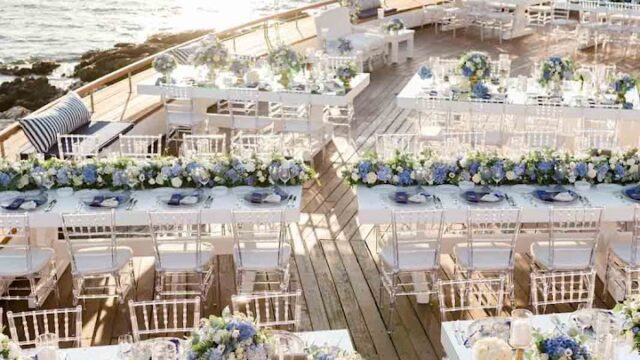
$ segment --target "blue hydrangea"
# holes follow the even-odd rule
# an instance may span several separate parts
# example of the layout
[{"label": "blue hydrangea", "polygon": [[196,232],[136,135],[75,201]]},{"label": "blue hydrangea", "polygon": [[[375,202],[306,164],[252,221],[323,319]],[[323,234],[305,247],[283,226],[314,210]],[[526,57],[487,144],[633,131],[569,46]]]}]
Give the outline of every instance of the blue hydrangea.
[{"label": "blue hydrangea", "polygon": [[371,167],[372,165],[370,161],[361,161],[358,166],[358,174],[360,178],[366,178],[367,174],[371,171]]},{"label": "blue hydrangea", "polygon": [[392,172],[388,165],[387,167],[386,165],[379,168],[377,176],[378,176],[378,180],[384,182],[389,182],[392,177]]},{"label": "blue hydrangea", "polygon": [[625,175],[625,169],[623,165],[619,163],[615,165],[615,173],[616,179],[622,179]]},{"label": "blue hydrangea", "polygon": [[176,162],[170,169],[170,173],[171,177],[175,177],[179,176],[182,171],[182,168],[180,164]]},{"label": "blue hydrangea", "polygon": [[444,183],[446,181],[449,171],[448,167],[447,166],[442,164],[439,164],[434,167],[433,172],[433,177],[434,183],[439,185]]},{"label": "blue hydrangea", "polygon": [[588,167],[586,163],[582,162],[581,162],[577,164],[576,163],[575,172],[578,177],[582,177],[582,178],[586,176],[588,171]]},{"label": "blue hydrangea", "polygon": [[11,177],[6,173],[4,172],[0,172],[0,185],[2,185],[2,187],[7,187],[11,181]]},{"label": "blue hydrangea", "polygon": [[255,326],[249,321],[245,321],[231,320],[227,325],[226,329],[229,331],[238,330],[239,334],[238,341],[241,342],[250,338],[256,335],[257,333]]},{"label": "blue hydrangea", "polygon": [[542,171],[543,172],[547,172],[553,169],[554,166],[553,161],[540,161],[537,166],[538,170]]},{"label": "blue hydrangea", "polygon": [[469,169],[470,174],[474,175],[475,174],[477,173],[480,167],[481,166],[479,162],[475,161],[470,164]]},{"label": "blue hydrangea", "polygon": [[69,175],[70,177],[69,169],[65,168],[59,168],[56,173],[56,177],[58,184],[65,185],[69,184],[70,180]]},{"label": "blue hydrangea", "polygon": [[92,184],[96,183],[98,174],[97,173],[97,168],[96,166],[92,164],[88,164],[83,167],[82,171],[82,175],[85,183],[88,184]]},{"label": "blue hydrangea", "polygon": [[234,184],[238,182],[240,180],[240,176],[238,175],[237,171],[233,169],[229,169],[229,170],[225,172],[225,178],[230,182]]},{"label": "blue hydrangea", "polygon": [[521,176],[525,174],[526,168],[525,164],[518,164],[514,166],[513,170],[516,176]]},{"label": "blue hydrangea", "polygon": [[400,186],[401,185],[405,185],[403,186],[409,185],[411,184],[413,180],[412,181],[411,174],[411,170],[409,169],[403,169],[403,170],[399,175]]}]

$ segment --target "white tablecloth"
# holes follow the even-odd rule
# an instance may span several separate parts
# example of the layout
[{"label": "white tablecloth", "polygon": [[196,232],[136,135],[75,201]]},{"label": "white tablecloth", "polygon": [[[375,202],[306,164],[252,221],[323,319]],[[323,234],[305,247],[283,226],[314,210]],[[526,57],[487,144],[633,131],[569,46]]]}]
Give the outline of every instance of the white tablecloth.
[{"label": "white tablecloth", "polygon": [[[441,332],[441,342],[449,360],[473,360],[472,349],[468,348],[461,344],[456,339],[454,328],[454,322],[443,322]],[[558,314],[556,315],[537,315],[532,318],[532,325],[544,332],[549,331],[555,328],[551,320],[551,316],[558,316],[563,323],[569,323],[569,314]],[[640,355],[631,349],[630,345],[626,344],[616,345],[616,358],[611,360],[640,360]],[[465,330],[470,326],[473,321],[459,321],[459,328]]]},{"label": "white tablecloth", "polygon": [[[347,351],[354,351],[348,330],[344,329],[335,330],[308,332],[303,332],[297,333],[307,345],[325,345],[336,346]],[[74,349],[65,349],[61,351],[58,358],[68,360],[113,360],[118,359],[118,345],[111,345],[109,346],[86,347]]]},{"label": "white tablecloth", "polygon": [[[544,95],[544,91],[538,88],[535,79],[528,79],[527,94],[521,91],[515,87],[519,79],[509,79],[509,86],[506,103],[487,103],[475,102],[463,99],[459,100],[443,100],[434,102],[439,111],[464,112],[474,111],[478,112],[500,114],[525,115],[539,105],[528,103],[529,94]],[[615,119],[637,121],[640,117],[640,102],[637,91],[631,91],[626,98],[634,104],[634,109],[619,109],[593,108],[586,106],[578,106],[573,103],[573,98],[579,95],[578,90],[574,89],[563,94],[563,106],[556,108],[558,117],[563,118],[581,119],[587,112],[590,118]],[[416,73],[397,96],[397,104],[399,108],[414,109],[419,109],[418,99],[425,97],[423,87],[430,86],[428,81],[423,81]]]}]

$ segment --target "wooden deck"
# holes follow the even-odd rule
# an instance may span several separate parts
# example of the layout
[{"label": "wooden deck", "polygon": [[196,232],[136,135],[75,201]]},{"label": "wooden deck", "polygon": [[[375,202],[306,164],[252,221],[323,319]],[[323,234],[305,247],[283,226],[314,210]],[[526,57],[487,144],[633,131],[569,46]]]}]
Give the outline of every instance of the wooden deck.
[{"label": "wooden deck", "polygon": [[[373,138],[376,133],[408,132],[414,129],[415,113],[395,107],[395,97],[408,79],[429,56],[453,57],[471,49],[485,50],[495,57],[500,53],[508,53],[514,56],[513,67],[515,75],[528,72],[531,63],[545,56],[545,43],[542,37],[535,35],[498,45],[495,39],[480,41],[475,31],[460,32],[455,40],[450,33],[434,34],[433,28],[428,27],[416,34],[416,58],[403,64],[378,68],[372,75],[370,87],[356,99],[356,119],[353,129],[354,142],[350,144],[339,138],[327,148],[324,160],[316,159],[319,181],[305,186],[301,221],[290,226],[294,252],[292,263],[292,287],[303,289],[304,297],[302,330],[349,329],[356,349],[367,359],[435,359],[444,356],[440,341],[440,319],[437,304],[417,305],[414,298],[401,298],[398,303],[395,330],[391,335],[387,334],[383,320],[383,306],[379,294],[379,277],[376,254],[368,246],[374,242],[372,226],[359,226],[357,219],[357,204],[354,191],[342,181],[339,174],[346,164],[354,161],[373,146]],[[119,335],[130,331],[127,308],[112,301],[88,301],[83,307],[83,346],[115,343]],[[223,307],[228,305],[235,290],[234,268],[232,256],[218,256],[217,274],[221,303],[214,307],[212,294],[206,313],[218,314]],[[136,258],[135,273],[138,280],[138,288],[132,298],[143,300],[153,298],[153,282],[154,274],[152,258]],[[517,255],[516,283],[517,305],[522,308],[528,304],[528,267],[524,258]],[[70,276],[68,270],[60,281],[61,299],[59,304],[51,297],[44,307],[71,306]],[[621,70],[639,73],[640,63],[635,59],[623,58],[621,53],[611,52],[604,61],[617,64]],[[570,41],[550,47],[549,53],[572,53]],[[450,277],[453,262],[445,254],[442,261],[443,266],[442,277]],[[593,62],[593,53],[578,53],[576,62]],[[612,307],[611,299],[606,297],[597,299],[596,307]],[[24,310],[24,305],[2,304],[5,310]],[[122,114],[129,110],[113,106],[107,114]],[[126,108],[127,97],[114,92],[113,99],[119,99]],[[555,307],[548,311],[569,311],[568,307]],[[463,314],[467,318],[478,318],[485,314]],[[598,284],[596,293],[601,294],[602,284]]]}]

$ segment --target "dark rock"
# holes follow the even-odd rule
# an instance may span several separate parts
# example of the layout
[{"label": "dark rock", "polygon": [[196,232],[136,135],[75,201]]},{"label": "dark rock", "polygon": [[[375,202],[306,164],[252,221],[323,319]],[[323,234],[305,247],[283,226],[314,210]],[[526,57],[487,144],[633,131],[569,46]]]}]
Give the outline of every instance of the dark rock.
[{"label": "dark rock", "polygon": [[31,111],[21,106],[15,106],[3,112],[0,112],[0,119],[10,119],[15,120],[20,119],[31,113]]},{"label": "dark rock", "polygon": [[61,65],[57,63],[52,61],[38,61],[29,66],[0,66],[0,74],[5,75],[20,77],[35,75],[42,76],[50,75],[53,71]]},{"label": "dark rock", "polygon": [[47,104],[53,100],[63,95],[64,91],[51,85],[45,77],[35,78],[31,77],[13,79],[13,81],[0,84],[0,111],[5,111],[16,106],[21,106],[32,111],[37,109]]}]

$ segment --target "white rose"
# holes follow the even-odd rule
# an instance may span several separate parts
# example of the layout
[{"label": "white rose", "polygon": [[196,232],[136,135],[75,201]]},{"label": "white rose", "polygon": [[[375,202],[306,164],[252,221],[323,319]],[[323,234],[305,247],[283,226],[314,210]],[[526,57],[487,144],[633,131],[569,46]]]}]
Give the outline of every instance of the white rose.
[{"label": "white rose", "polygon": [[399,181],[399,177],[398,175],[394,175],[391,180],[392,183],[398,183]]},{"label": "white rose", "polygon": [[481,178],[480,174],[476,173],[477,174],[474,174],[471,180],[475,183],[478,184],[481,182]]},{"label": "white rose", "polygon": [[175,188],[180,188],[182,185],[182,181],[179,177],[175,177],[171,179],[171,185]]},{"label": "white rose", "polygon": [[247,172],[251,172],[255,171],[255,164],[251,161],[246,164],[245,163],[245,168]]},{"label": "white rose", "polygon": [[636,161],[635,162],[635,158],[631,158],[627,160],[626,163],[629,167],[630,166],[634,165]]},{"label": "white rose", "polygon": [[371,184],[369,185],[375,184],[377,180],[377,175],[373,172],[371,172],[367,174],[366,180],[367,184]]},{"label": "white rose", "polygon": [[638,172],[639,166],[636,164],[634,164],[629,167],[629,172],[632,173],[636,173]]},{"label": "white rose", "polygon": [[151,185],[155,185],[156,182],[154,178],[150,178],[148,181],[149,184]]},{"label": "white rose", "polygon": [[28,185],[29,181],[29,177],[26,175],[24,175],[20,177],[16,185],[18,189],[21,189]]},{"label": "white rose", "polygon": [[587,175],[588,178],[592,178],[592,179],[596,177],[597,173],[598,172],[594,169],[592,168],[588,170]]},{"label": "white rose", "polygon": [[164,176],[160,174],[159,173],[156,177],[155,182],[159,185],[163,184],[165,180]]},{"label": "white rose", "polygon": [[358,181],[359,177],[359,176],[357,172],[353,172],[351,175],[351,179],[354,181]]},{"label": "white rose", "polygon": [[506,176],[507,180],[511,180],[509,181],[516,179],[516,175],[515,172],[510,170],[506,172]]}]

